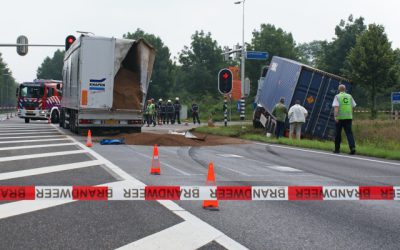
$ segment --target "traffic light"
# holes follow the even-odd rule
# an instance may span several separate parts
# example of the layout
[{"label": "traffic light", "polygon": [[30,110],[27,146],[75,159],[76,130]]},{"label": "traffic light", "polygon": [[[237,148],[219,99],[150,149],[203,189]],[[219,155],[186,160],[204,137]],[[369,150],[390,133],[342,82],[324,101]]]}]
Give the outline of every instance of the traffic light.
[{"label": "traffic light", "polygon": [[227,94],[231,92],[232,90],[233,75],[231,71],[229,69],[223,68],[225,69],[221,69],[218,74],[218,89],[221,94]]},{"label": "traffic light", "polygon": [[76,40],[75,36],[71,35],[70,35],[66,37],[65,42],[65,51],[67,51],[74,42]]}]

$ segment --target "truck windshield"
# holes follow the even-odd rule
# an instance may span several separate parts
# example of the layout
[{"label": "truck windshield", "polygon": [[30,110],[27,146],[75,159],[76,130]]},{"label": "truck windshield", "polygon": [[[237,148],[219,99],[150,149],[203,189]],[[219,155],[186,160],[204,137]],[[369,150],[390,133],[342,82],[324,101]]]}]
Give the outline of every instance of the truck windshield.
[{"label": "truck windshield", "polygon": [[20,97],[35,98],[39,98],[43,97],[44,93],[44,87],[42,86],[24,86],[23,84],[20,88]]}]

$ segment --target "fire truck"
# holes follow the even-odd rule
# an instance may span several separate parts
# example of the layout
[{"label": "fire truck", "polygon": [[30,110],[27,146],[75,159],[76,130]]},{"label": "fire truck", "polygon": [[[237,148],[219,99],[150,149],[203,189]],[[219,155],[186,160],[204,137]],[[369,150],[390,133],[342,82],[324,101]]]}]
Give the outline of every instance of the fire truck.
[{"label": "fire truck", "polygon": [[49,120],[53,123],[58,123],[60,115],[60,106],[62,95],[62,82],[55,80],[49,80],[37,79],[32,82],[25,82],[21,83],[17,89],[18,107],[18,117],[25,119],[25,123],[29,123],[31,119],[32,120]]}]

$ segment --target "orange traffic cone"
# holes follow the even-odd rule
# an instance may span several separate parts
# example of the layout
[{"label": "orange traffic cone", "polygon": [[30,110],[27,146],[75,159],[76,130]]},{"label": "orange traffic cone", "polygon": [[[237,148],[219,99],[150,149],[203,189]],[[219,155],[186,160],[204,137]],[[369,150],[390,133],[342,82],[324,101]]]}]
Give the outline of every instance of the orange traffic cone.
[{"label": "orange traffic cone", "polygon": [[92,138],[91,131],[90,128],[88,131],[86,145],[88,147],[92,147],[93,146],[92,142]]},{"label": "orange traffic cone", "polygon": [[[214,170],[214,166],[212,162],[210,162],[208,168],[208,172],[206,181],[206,185],[209,185],[216,186],[216,182]],[[203,203],[203,207],[204,209],[213,210],[219,210],[218,204],[218,200],[204,200]]]},{"label": "orange traffic cone", "polygon": [[153,154],[151,165],[151,170],[150,174],[155,175],[160,175],[160,162],[159,158],[157,145],[154,145]]}]

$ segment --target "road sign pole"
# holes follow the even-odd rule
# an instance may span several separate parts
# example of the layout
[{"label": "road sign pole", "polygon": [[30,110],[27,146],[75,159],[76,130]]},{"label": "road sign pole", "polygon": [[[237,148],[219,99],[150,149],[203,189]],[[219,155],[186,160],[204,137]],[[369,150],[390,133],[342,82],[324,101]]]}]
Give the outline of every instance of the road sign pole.
[{"label": "road sign pole", "polygon": [[225,127],[227,127],[228,117],[227,119],[228,113],[227,98],[225,95],[224,99],[224,103],[223,107],[224,113],[224,123]]}]

